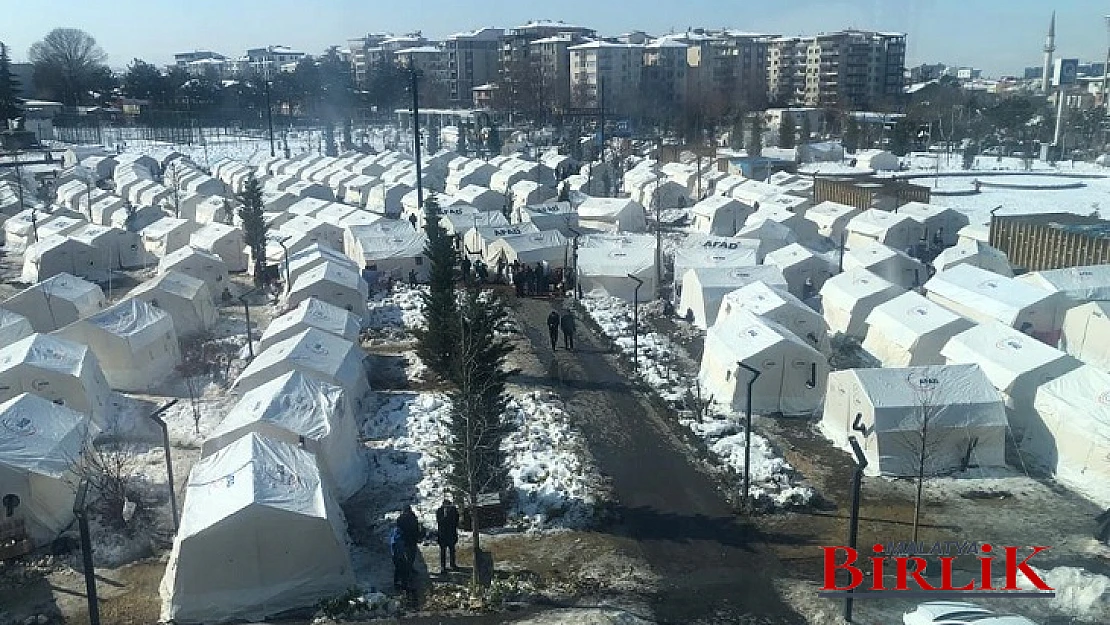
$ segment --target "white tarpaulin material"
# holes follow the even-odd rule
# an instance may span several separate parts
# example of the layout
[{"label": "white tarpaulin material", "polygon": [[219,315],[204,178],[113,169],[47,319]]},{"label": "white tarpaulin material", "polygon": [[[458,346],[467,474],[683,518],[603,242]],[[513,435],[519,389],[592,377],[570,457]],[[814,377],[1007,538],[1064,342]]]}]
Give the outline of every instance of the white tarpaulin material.
[{"label": "white tarpaulin material", "polygon": [[103,430],[107,424],[110,407],[110,389],[95,355],[84,345],[50,335],[36,334],[0,348],[0,401],[6,401],[23,393],[31,393],[89,416]]},{"label": "white tarpaulin material", "polygon": [[43,237],[26,248],[23,257],[22,271],[20,280],[25,283],[33,284],[54,276],[65,273],[85,278],[95,278],[102,275],[109,269],[107,257],[99,254],[89,245],[63,235],[51,235]]},{"label": "white tarpaulin material", "polygon": [[90,246],[99,263],[112,270],[137,268],[144,264],[146,256],[141,247],[138,234],[114,227],[94,224],[88,224],[81,229],[66,236]]},{"label": "white tarpaulin material", "polygon": [[1091,366],[1082,366],[1043,384],[1037,391],[1034,403],[1035,414],[1020,443],[1025,462],[1050,471],[1059,482],[1079,492],[1102,507],[1110,505],[1110,441],[1110,374]]},{"label": "white tarpaulin material", "polygon": [[1080,362],[1064,353],[997,322],[989,322],[980,324],[953,337],[941,351],[948,364],[978,364],[996,389],[1002,394],[1010,413],[1010,425],[1019,436],[1028,426],[1033,416],[1033,400],[1040,386],[1080,366]]},{"label": "white tarpaulin material", "polygon": [[568,262],[571,253],[568,247],[568,240],[557,230],[541,231],[523,234],[503,236],[493,241],[488,245],[485,258],[487,263],[496,266],[499,260],[503,259],[510,264],[516,259],[525,264],[545,263],[551,268],[562,267]]},{"label": "white tarpaulin material", "polygon": [[6,501],[9,494],[18,497],[19,504],[5,520],[23,520],[32,543],[36,547],[48,544],[70,525],[74,519],[73,508],[77,478],[73,471],[88,437],[96,434],[96,430],[85,415],[32,394],[24,393],[0,403],[0,426],[4,433],[0,440],[0,497]]},{"label": "white tarpaulin material", "polygon": [[443,212],[440,218],[440,224],[449,236],[462,236],[469,230],[475,227],[508,227],[510,224],[503,214],[495,211],[487,212],[471,212],[474,207],[461,205],[451,208],[460,210],[465,212],[459,212],[449,209]]},{"label": "white tarpaulin material", "polygon": [[18,293],[2,303],[0,307],[26,317],[36,332],[50,332],[104,309],[106,300],[101,289],[96,285],[69,274],[61,273]]},{"label": "white tarpaulin material", "polygon": [[580,226],[610,233],[623,232],[644,232],[646,228],[646,220],[643,206],[630,199],[591,197],[577,207]]},{"label": "white tarpaulin material", "polygon": [[798,241],[797,234],[788,226],[780,222],[770,219],[762,219],[755,222],[749,217],[748,223],[736,233],[738,238],[759,241],[758,255],[761,260],[768,254]]},{"label": "white tarpaulin material", "polygon": [[836,269],[826,257],[818,255],[811,250],[797,243],[793,243],[768,254],[764,257],[764,264],[779,267],[788,285],[790,293],[799,298],[808,299],[816,295],[827,279],[834,275]]},{"label": "white tarpaulin material", "polygon": [[899,250],[870,240],[857,240],[849,245],[844,251],[843,268],[846,271],[861,269],[869,271],[894,284],[907,289],[914,288],[924,283],[928,277],[928,270],[921,262]]},{"label": "white tarpaulin material", "polygon": [[210,223],[191,234],[190,241],[191,246],[218,257],[222,260],[228,272],[242,272],[247,270],[247,256],[244,250],[245,246],[244,235],[241,229],[220,223]]},{"label": "white tarpaulin material", "polygon": [[498,239],[503,238],[536,233],[540,231],[533,223],[521,223],[519,224],[493,225],[480,225],[467,229],[463,238],[465,249],[471,253],[476,253],[484,258],[488,258],[487,250],[489,245]]},{"label": "white tarpaulin material", "polygon": [[290,609],[313,605],[322,599],[337,596],[356,584],[345,535],[345,520],[341,510],[321,478],[314,455],[293,445],[251,433],[194,465],[188,480],[180,526],[160,588],[162,603],[161,620],[179,623],[217,623],[238,620],[256,621]]},{"label": "white tarpaulin material", "polygon": [[914,220],[922,226],[926,241],[940,244],[947,247],[953,245],[958,241],[960,229],[970,224],[966,215],[954,209],[911,201],[898,207],[897,212]]},{"label": "white tarpaulin material", "polygon": [[130,292],[130,296],[143,301],[168,313],[172,319],[177,337],[181,340],[203,333],[214,326],[218,319],[218,313],[211,293],[203,281],[177,272],[168,272],[143,283]]},{"label": "white tarpaulin material", "polygon": [[[289,255],[287,279],[291,285],[304,273],[326,262],[337,263],[347,267],[352,271],[359,272],[359,266],[351,258],[336,250],[318,243],[314,243]],[[287,268],[283,266],[281,271],[285,272]]]},{"label": "white tarpaulin material", "polygon": [[25,338],[34,333],[32,326],[25,316],[0,308],[0,346],[10,345],[21,339]]},{"label": "white tarpaulin material", "polygon": [[347,253],[356,261],[379,272],[388,273],[398,279],[407,279],[411,272],[415,272],[418,280],[426,280],[428,267],[424,253],[428,240],[424,233],[409,229],[390,236],[377,235],[371,232],[364,235],[360,227],[352,228],[353,249]]},{"label": "white tarpaulin material", "polygon": [[986,243],[961,237],[956,244],[943,250],[933,261],[934,268],[939,272],[943,272],[961,264],[969,264],[1006,277],[1013,277],[1012,267],[1005,253],[998,249],[993,247]]},{"label": "white tarpaulin material", "polygon": [[[923,460],[926,477],[966,470],[970,465],[980,468],[1005,466],[1005,448],[1007,420],[1002,398],[976,364],[899,368],[855,369],[833,372],[829,376],[821,429],[840,447],[849,449],[848,436],[856,436],[868,460],[867,474],[903,477],[917,475]],[[922,450],[923,431],[926,449]]]},{"label": "white tarpaulin material", "polygon": [[231,287],[228,278],[228,268],[219,256],[203,250],[187,245],[163,257],[158,264],[158,274],[177,272],[202,280],[214,296],[219,297]]},{"label": "white tarpaulin material", "polygon": [[369,287],[359,273],[342,264],[327,261],[297,276],[286,299],[286,305],[292,309],[308,298],[315,298],[351,312],[361,319],[366,316]]},{"label": "white tarpaulin material", "polygon": [[1064,301],[1060,294],[1048,292],[1019,281],[970,265],[959,265],[947,271],[938,273],[924,285],[928,297],[951,310],[978,322],[997,321],[1026,333],[1052,345],[1057,344],[1063,319]]},{"label": "white tarpaulin material", "polygon": [[551,204],[533,205],[518,207],[514,212],[513,223],[531,222],[540,230],[545,230],[577,228],[579,224],[578,214],[573,208],[570,202],[556,202]]},{"label": "white tarpaulin material", "polygon": [[1095,301],[1072,308],[1066,313],[1058,348],[1088,364],[1104,370],[1110,370],[1110,302]]},{"label": "white tarpaulin material", "polygon": [[924,233],[924,227],[910,217],[878,209],[871,209],[861,213],[850,220],[846,227],[848,245],[871,240],[904,251],[918,245]]},{"label": "white tarpaulin material", "polygon": [[787,289],[787,283],[780,269],[772,265],[759,265],[749,267],[729,268],[725,267],[703,268],[696,268],[688,270],[682,281],[683,287],[678,309],[678,314],[692,320],[697,327],[706,329],[714,324],[721,304],[726,294],[749,284],[760,282],[779,288]]},{"label": "white tarpaulin material", "polygon": [[1076,305],[1092,301],[1101,301],[1110,300],[1110,265],[1092,265],[1066,268],[1027,273],[1016,279],[1047,291],[1060,293],[1069,300],[1070,305]]},{"label": "white tarpaulin material", "polygon": [[884,367],[906,367],[945,364],[945,359],[941,354],[942,349],[952,337],[974,326],[974,322],[950,311],[913,291],[909,291],[873,308],[865,320],[868,326],[866,338],[862,345],[865,350],[880,361]]},{"label": "white tarpaulin material", "polygon": [[699,375],[703,394],[708,393],[715,401],[734,411],[745,411],[751,374],[736,363],[741,362],[761,372],[752,388],[752,411],[759,414],[808,415],[820,406],[829,369],[826,357],[787,329],[767,319],[739,309],[708,329]]},{"label": "white tarpaulin material", "polygon": [[296,336],[277,343],[258,354],[237,379],[234,385],[240,392],[250,391],[291,371],[299,371],[344,388],[351,400],[360,406],[364,395],[370,390],[366,368],[364,364],[365,354],[359,345],[315,328],[309,328]]},{"label": "white tarpaulin material", "polygon": [[113,389],[130,392],[142,392],[156,389],[174,374],[174,369],[182,361],[172,318],[166,312],[140,300],[129,298],[102,311],[59,330],[57,336],[88,346],[94,354],[109,385]]},{"label": "white tarpaulin material", "polygon": [[343,250],[343,229],[338,225],[323,222],[309,217],[297,216],[283,223],[279,228],[276,236],[286,236],[290,235],[307,236],[310,242],[329,246],[339,251]]},{"label": "white tarpaulin material", "polygon": [[199,223],[170,217],[164,217],[144,228],[140,232],[143,247],[152,256],[159,259],[175,251],[180,248],[188,245],[191,234],[201,227]]},{"label": "white tarpaulin material", "polygon": [[302,436],[308,450],[314,454],[328,484],[339,501],[344,501],[360,490],[365,483],[367,475],[366,461],[361,454],[358,429],[352,409],[341,387],[326,383],[299,372],[290,372],[245,394],[204,442],[201,456],[208,457],[251,432],[297,446]]},{"label": "white tarpaulin material", "polygon": [[793,332],[796,336],[826,355],[831,351],[827,324],[823,317],[801,301],[780,287],[770,286],[763,282],[755,282],[725,295],[718,312],[717,321],[741,310],[769,320]]},{"label": "white tarpaulin material", "polygon": [[863,340],[866,334],[866,318],[875,307],[904,293],[904,289],[866,270],[858,269],[839,274],[827,280],[820,293],[823,316],[828,323],[831,332],[844,334]]},{"label": "white tarpaulin material", "polygon": [[264,350],[279,342],[296,335],[310,327],[316,328],[352,342],[358,342],[361,320],[350,312],[315,298],[309,298],[304,300],[294,309],[274,319],[266,329],[260,340],[259,349]]},{"label": "white tarpaulin material", "polygon": [[733,268],[759,265],[759,242],[754,240],[700,235],[691,235],[686,238],[682,245],[674,250],[673,263],[673,274],[675,282],[675,299],[678,300],[681,295],[682,280],[688,270],[698,268],[725,267]]},{"label": "white tarpaulin material", "polygon": [[580,246],[577,253],[578,284],[583,294],[590,294],[615,297],[630,302],[634,301],[636,283],[627,276],[632,275],[644,282],[638,292],[646,299],[650,299],[656,290],[656,261],[654,249],[645,247],[588,247],[584,248]]}]

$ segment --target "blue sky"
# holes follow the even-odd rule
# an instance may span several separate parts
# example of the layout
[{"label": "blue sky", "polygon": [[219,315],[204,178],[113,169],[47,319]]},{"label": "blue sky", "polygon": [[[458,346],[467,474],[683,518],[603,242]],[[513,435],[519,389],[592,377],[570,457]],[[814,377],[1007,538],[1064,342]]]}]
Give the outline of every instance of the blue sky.
[{"label": "blue sky", "polygon": [[631,1],[563,0],[548,2],[529,0],[412,0],[402,3],[377,0],[106,0],[1,0],[0,40],[8,44],[16,61],[26,60],[28,47],[55,26],[71,26],[89,31],[109,55],[109,65],[123,68],[134,56],[160,64],[171,61],[173,52],[208,48],[234,56],[249,47],[281,43],[313,53],[367,32],[406,32],[419,29],[430,38],[484,26],[512,27],[532,19],[553,19],[590,26],[607,35],[639,29],[655,35],[695,27],[724,27],[786,35],[805,34],[851,27],[908,33],[908,65],[935,61],[979,67],[991,76],[1019,73],[1024,66],[1040,65],[1041,49],[1051,9],[1057,9],[1057,55],[1102,61],[1109,41],[1102,14],[1110,12],[1110,5],[1089,0],[1074,0],[1053,4],[1036,0],[773,0],[762,4],[735,0],[637,0]]}]

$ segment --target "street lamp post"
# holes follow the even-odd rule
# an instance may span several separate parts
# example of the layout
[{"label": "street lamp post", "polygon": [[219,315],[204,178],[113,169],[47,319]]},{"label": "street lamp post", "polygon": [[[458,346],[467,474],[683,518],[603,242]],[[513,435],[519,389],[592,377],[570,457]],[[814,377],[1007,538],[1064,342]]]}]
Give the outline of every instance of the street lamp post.
[{"label": "street lamp post", "polygon": [[739,367],[749,372],[752,376],[748,383],[746,402],[745,429],[744,468],[742,500],[742,506],[746,512],[750,509],[750,467],[752,416],[752,399],[753,387],[761,372],[741,361],[738,362]]},{"label": "street lamp post", "polygon": [[253,343],[251,333],[251,324],[250,320],[248,296],[260,291],[263,287],[256,287],[239,296],[240,302],[244,305],[246,326],[246,339],[248,350],[249,358],[254,359]]},{"label": "street lamp post", "polygon": [[179,517],[175,490],[175,486],[171,455],[171,449],[168,428],[167,424],[161,416],[170,408],[176,404],[178,400],[174,399],[159,408],[149,416],[160,428],[162,432],[165,459],[167,470],[167,480],[171,507],[171,511],[175,532],[179,529]]},{"label": "street lamp post", "polygon": [[86,506],[86,502],[90,485],[87,478],[82,478],[79,484],[73,506],[73,512],[78,521],[80,537],[82,548],[82,564],[83,564],[90,625],[100,625],[100,618],[94,566],[92,555],[92,548]]},{"label": "street lamp post", "polygon": [[[863,474],[869,464],[855,436],[849,436],[849,442],[856,458],[857,464],[853,477],[851,513],[850,519],[848,545],[850,549],[854,551],[857,545],[859,513],[859,503]],[[844,616],[846,622],[852,623],[853,600],[851,594],[853,590],[849,588],[848,595],[845,599]]]},{"label": "street lamp post", "polygon": [[271,96],[270,82],[269,77],[267,74],[264,84],[269,141],[271,158],[276,157],[274,138]]},{"label": "street lamp post", "polygon": [[271,238],[283,248],[283,263],[285,271],[285,288],[284,290],[287,296],[291,290],[291,279],[289,257],[289,251],[286,242],[292,236],[284,237],[278,237],[276,236]]},{"label": "street lamp post", "polygon": [[631,274],[627,274],[627,277],[636,282],[634,290],[633,325],[633,363],[635,368],[639,370],[638,355],[638,310],[639,298],[638,293],[643,284],[643,280]]},{"label": "street lamp post", "polygon": [[411,68],[410,74],[413,114],[413,135],[415,168],[418,206],[423,210],[422,164],[421,161],[421,145],[419,111],[419,82],[422,72],[415,68]]}]

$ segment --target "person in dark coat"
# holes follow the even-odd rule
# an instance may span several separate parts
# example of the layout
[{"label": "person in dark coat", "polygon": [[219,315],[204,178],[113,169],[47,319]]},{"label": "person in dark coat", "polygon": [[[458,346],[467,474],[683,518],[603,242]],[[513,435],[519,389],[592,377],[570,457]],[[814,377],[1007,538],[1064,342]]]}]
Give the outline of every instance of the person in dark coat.
[{"label": "person in dark coat", "polygon": [[570,310],[565,310],[560,318],[560,323],[563,335],[565,348],[570,351],[574,351],[575,318]]},{"label": "person in dark coat", "polygon": [[411,506],[406,505],[397,520],[397,526],[400,530],[410,568],[414,569],[417,553],[419,541],[423,538],[424,531]]},{"label": "person in dark coat", "polygon": [[460,262],[460,267],[462,274],[462,279],[465,284],[469,284],[470,280],[471,261],[464,256]]},{"label": "person in dark coat", "polygon": [[547,319],[547,324],[549,331],[551,346],[552,350],[556,351],[560,327],[560,314],[556,311],[552,310]]},{"label": "person in dark coat", "polygon": [[408,592],[410,589],[411,571],[411,567],[408,559],[404,541],[404,535],[399,526],[395,525],[391,531],[389,541],[389,546],[394,567],[394,590]]},{"label": "person in dark coat", "polygon": [[525,293],[525,284],[523,272],[518,269],[515,269],[512,275],[513,284],[517,297],[524,297]]},{"label": "person in dark coat", "polygon": [[436,511],[437,531],[437,540],[440,550],[440,573],[445,575],[449,553],[450,570],[458,570],[456,563],[456,547],[458,540],[459,512],[457,508],[450,499],[446,499]]}]

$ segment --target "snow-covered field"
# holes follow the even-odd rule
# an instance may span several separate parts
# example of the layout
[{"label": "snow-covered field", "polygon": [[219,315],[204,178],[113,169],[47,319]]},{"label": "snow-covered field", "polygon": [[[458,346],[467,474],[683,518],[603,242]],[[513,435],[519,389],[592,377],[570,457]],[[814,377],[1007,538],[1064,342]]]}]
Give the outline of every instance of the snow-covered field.
[{"label": "snow-covered field", "polygon": [[[680,405],[697,392],[696,372],[689,370],[691,363],[683,362],[677,355],[684,350],[666,336],[651,330],[641,314],[637,360],[639,377],[663,399]],[[793,467],[777,454],[768,440],[752,431],[751,440],[751,468],[750,479],[754,500],[775,507],[785,507],[807,504],[814,495],[812,488],[795,483]],[[726,467],[741,476],[745,470],[744,461],[745,435],[742,415],[733,412],[721,413],[714,407],[708,407],[702,419],[685,417],[681,422],[702,439],[716,458]],[[625,355],[631,357],[634,351],[632,306],[616,298],[587,297],[580,300],[585,310]]]}]

